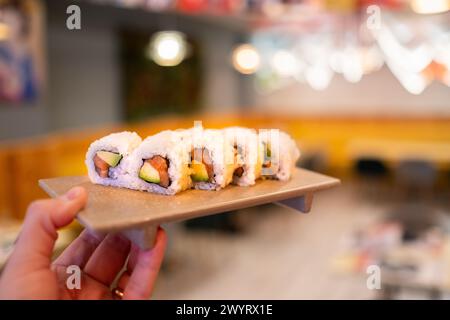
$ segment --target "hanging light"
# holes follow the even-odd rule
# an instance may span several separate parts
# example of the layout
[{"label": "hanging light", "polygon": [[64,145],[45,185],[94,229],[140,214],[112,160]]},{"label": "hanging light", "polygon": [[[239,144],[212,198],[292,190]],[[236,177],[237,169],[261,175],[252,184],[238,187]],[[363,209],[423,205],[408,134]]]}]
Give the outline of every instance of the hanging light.
[{"label": "hanging light", "polygon": [[384,60],[382,55],[378,48],[374,46],[373,46],[369,48],[360,48],[362,61],[362,67],[363,73],[364,75],[380,70],[384,63]]},{"label": "hanging light", "polygon": [[153,35],[150,41],[150,44],[147,53],[152,60],[159,65],[164,66],[175,66],[181,63],[185,57],[186,53],[186,43],[185,36],[183,33],[176,31],[161,31],[163,32],[158,32]]},{"label": "hanging light", "polygon": [[388,59],[386,62],[388,67],[401,84],[406,90],[412,94],[417,95],[424,91],[428,84],[427,79],[420,73],[415,73],[408,70],[403,69],[398,65],[391,62]]},{"label": "hanging light", "polygon": [[448,33],[448,34],[440,36],[436,41],[434,48],[435,54],[435,55],[434,59],[438,62],[445,65],[450,71],[450,33]]},{"label": "hanging light", "polygon": [[384,55],[386,60],[390,60],[392,64],[398,65],[401,68],[416,73],[424,69],[433,59],[433,48],[427,44],[423,43],[412,49],[408,49],[401,45],[387,26],[385,26],[378,31],[375,37],[380,48]]},{"label": "hanging light", "polygon": [[273,55],[272,59],[271,64],[274,70],[278,75],[282,77],[286,77],[295,76],[299,71],[299,64],[296,58],[290,51],[284,50],[279,50]]},{"label": "hanging light", "polygon": [[412,75],[414,76],[404,77],[398,77],[401,83],[406,90],[412,94],[417,95],[418,95],[423,92],[427,85],[427,84],[423,78],[418,75]]},{"label": "hanging light", "polygon": [[342,73],[344,77],[347,81],[352,83],[356,83],[360,81],[363,75],[362,63],[360,53],[358,50],[358,48],[349,46],[346,49],[343,56],[341,68],[342,68]]},{"label": "hanging light", "polygon": [[328,58],[330,67],[332,70],[333,71],[337,73],[342,73],[342,61],[344,58],[344,53],[342,52],[338,49],[337,49],[330,53],[330,54]]},{"label": "hanging light", "polygon": [[239,72],[243,74],[251,74],[257,71],[260,65],[260,56],[257,50],[252,45],[248,44],[241,44],[234,49],[232,55],[232,63],[234,68]]},{"label": "hanging light", "polygon": [[305,77],[307,82],[312,88],[316,90],[321,91],[327,88],[333,76],[333,72],[326,63],[319,63],[314,65],[307,67],[305,71]]},{"label": "hanging light", "polygon": [[422,14],[431,14],[442,13],[447,11],[450,10],[450,1],[446,0],[412,0],[410,3],[412,10],[417,13]]}]

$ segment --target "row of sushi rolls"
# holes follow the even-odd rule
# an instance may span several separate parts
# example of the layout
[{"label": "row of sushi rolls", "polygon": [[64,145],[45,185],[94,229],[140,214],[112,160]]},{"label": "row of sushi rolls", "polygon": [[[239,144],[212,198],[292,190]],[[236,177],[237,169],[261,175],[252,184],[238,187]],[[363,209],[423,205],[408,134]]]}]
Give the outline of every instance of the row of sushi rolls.
[{"label": "row of sushi rolls", "polygon": [[242,186],[253,186],[258,179],[275,179],[284,181],[289,180],[300,156],[300,152],[294,140],[286,133],[277,129],[263,129],[257,130],[240,127],[231,127],[223,129],[205,129],[201,126],[197,125],[189,129],[165,130],[142,140],[138,134],[128,131],[113,133],[93,142],[88,149],[86,156],[86,163],[90,180],[95,184],[132,189],[167,195],[173,195],[185,190],[193,188],[203,190],[219,190],[230,184]]}]

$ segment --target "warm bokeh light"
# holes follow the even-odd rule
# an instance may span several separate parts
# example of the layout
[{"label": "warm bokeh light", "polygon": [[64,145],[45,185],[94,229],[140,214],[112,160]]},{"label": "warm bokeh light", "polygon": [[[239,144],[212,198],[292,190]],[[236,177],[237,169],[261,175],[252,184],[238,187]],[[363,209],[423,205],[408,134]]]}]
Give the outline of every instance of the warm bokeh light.
[{"label": "warm bokeh light", "polygon": [[447,11],[450,10],[450,1],[448,0],[412,0],[411,3],[411,7],[414,12],[421,14],[431,14],[442,13]]},{"label": "warm bokeh light", "polygon": [[314,89],[319,91],[323,90],[327,88],[333,76],[332,70],[325,64],[315,64],[317,65],[309,66],[306,70],[305,75],[307,83]]},{"label": "warm bokeh light", "polygon": [[342,62],[342,66],[341,67],[343,76],[348,82],[352,83],[356,83],[360,81],[363,75],[363,71],[361,53],[356,47],[350,47],[346,49],[344,58]]},{"label": "warm bokeh light", "polygon": [[4,23],[0,23],[0,41],[3,41],[8,39],[10,31],[8,25]]},{"label": "warm bokeh light", "polygon": [[400,78],[401,83],[407,91],[411,93],[416,95],[421,94],[424,90],[426,88],[427,84],[425,79],[419,75],[411,75],[408,77]]},{"label": "warm bokeh light", "polygon": [[246,74],[251,74],[257,71],[260,65],[260,56],[258,52],[252,45],[248,44],[242,44],[237,47],[233,50],[232,57],[232,62],[235,69],[241,73]]},{"label": "warm bokeh light", "polygon": [[279,76],[285,77],[294,76],[299,70],[299,65],[296,58],[290,51],[284,50],[278,50],[273,56],[271,63],[274,70]]},{"label": "warm bokeh light", "polygon": [[152,60],[159,65],[164,66],[176,66],[182,62],[186,54],[186,45],[185,36],[183,33],[175,31],[162,31],[154,34],[150,41],[149,51],[148,53]]}]

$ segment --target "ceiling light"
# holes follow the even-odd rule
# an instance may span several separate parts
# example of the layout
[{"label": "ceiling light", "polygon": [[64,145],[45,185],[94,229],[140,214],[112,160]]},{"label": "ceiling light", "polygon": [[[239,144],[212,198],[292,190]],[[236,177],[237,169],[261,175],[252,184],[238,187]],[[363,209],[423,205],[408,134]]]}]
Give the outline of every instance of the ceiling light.
[{"label": "ceiling light", "polygon": [[297,60],[292,53],[286,50],[278,50],[273,56],[271,63],[274,70],[279,76],[285,77],[294,76],[299,70],[299,64]]},{"label": "ceiling light", "polygon": [[413,11],[420,14],[431,14],[442,13],[447,11],[450,10],[450,1],[448,0],[412,0],[410,4]]},{"label": "ceiling light", "polygon": [[153,35],[150,41],[150,44],[148,54],[155,63],[162,66],[175,66],[181,63],[185,57],[186,53],[186,43],[185,36],[183,33],[175,31],[165,31],[161,32],[158,32]]},{"label": "ceiling light", "polygon": [[238,46],[233,50],[232,57],[232,63],[235,69],[239,72],[245,74],[251,74],[257,71],[260,65],[260,56],[258,52],[252,45],[248,44],[243,44]]}]

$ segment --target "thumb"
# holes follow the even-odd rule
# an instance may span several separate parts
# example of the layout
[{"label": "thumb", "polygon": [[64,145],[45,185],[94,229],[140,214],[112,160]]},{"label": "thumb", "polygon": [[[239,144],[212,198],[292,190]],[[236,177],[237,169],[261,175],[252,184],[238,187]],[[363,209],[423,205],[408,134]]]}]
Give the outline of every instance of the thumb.
[{"label": "thumb", "polygon": [[75,187],[70,190],[64,195],[56,199],[39,200],[32,203],[28,208],[21,232],[17,241],[9,262],[13,265],[19,265],[31,271],[41,268],[48,268],[50,264],[54,245],[57,238],[57,229],[65,226],[72,222],[78,211],[85,206],[87,199],[86,191],[81,187]]}]

